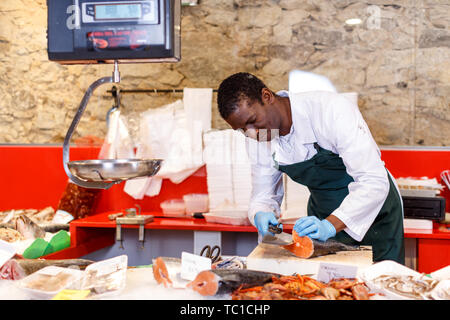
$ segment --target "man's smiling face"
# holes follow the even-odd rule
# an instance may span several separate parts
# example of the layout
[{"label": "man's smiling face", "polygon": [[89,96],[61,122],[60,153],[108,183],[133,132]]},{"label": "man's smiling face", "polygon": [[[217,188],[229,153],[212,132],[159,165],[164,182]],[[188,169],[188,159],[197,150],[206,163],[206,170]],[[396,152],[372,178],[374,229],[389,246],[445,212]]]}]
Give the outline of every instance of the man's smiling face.
[{"label": "man's smiling face", "polygon": [[268,103],[263,94],[263,104],[257,101],[251,101],[247,98],[241,98],[237,104],[236,110],[230,114],[228,118],[225,119],[228,124],[235,130],[242,129],[246,136],[261,141],[269,141],[273,139],[275,135],[270,131],[275,130],[279,130],[280,126],[280,118],[275,109]]}]

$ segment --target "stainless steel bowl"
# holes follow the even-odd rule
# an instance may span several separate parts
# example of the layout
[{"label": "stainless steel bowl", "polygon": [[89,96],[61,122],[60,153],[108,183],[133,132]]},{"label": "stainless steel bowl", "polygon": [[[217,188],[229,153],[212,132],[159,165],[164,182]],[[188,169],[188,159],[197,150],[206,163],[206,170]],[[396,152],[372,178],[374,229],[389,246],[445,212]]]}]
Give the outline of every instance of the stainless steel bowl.
[{"label": "stainless steel bowl", "polygon": [[91,160],[71,161],[67,163],[70,172],[76,177],[85,181],[97,182],[100,181],[122,181],[135,178],[155,175],[159,170],[163,159],[99,159],[97,160]]}]

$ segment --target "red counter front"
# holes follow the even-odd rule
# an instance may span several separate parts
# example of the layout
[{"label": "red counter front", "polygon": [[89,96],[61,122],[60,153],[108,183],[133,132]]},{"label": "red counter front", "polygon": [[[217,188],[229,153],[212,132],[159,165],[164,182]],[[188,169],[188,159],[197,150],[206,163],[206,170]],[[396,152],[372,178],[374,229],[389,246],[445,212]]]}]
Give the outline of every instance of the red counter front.
[{"label": "red counter front", "polygon": [[[0,211],[12,209],[29,208],[39,209],[49,206],[56,208],[67,183],[67,177],[64,173],[62,155],[62,146],[16,145],[1,145],[0,150],[0,190],[1,194]],[[92,216],[71,222],[71,233],[72,243],[70,248],[53,254],[47,258],[61,258],[78,257],[114,243],[115,223],[107,220],[107,214],[140,205],[144,214],[160,213],[160,203],[166,199],[179,198],[188,193],[207,193],[206,168],[202,167],[179,185],[164,179],[160,194],[154,197],[146,197],[141,200],[136,200],[123,192],[123,183],[101,191]],[[382,158],[393,177],[436,177],[441,184],[440,172],[450,168],[450,149],[387,149],[382,149]],[[450,234],[436,230],[425,232],[418,230],[405,230],[405,238],[417,238],[418,272],[430,272],[450,264]],[[164,219],[156,218],[154,222],[148,224],[145,228],[154,229],[160,228],[175,229],[247,232],[257,232],[253,226],[236,226],[217,224],[210,224],[198,219]],[[96,159],[99,151],[99,147],[71,147],[71,160]],[[442,194],[446,199],[447,212],[450,212],[450,191],[446,188]],[[292,226],[284,226],[289,232]]]}]

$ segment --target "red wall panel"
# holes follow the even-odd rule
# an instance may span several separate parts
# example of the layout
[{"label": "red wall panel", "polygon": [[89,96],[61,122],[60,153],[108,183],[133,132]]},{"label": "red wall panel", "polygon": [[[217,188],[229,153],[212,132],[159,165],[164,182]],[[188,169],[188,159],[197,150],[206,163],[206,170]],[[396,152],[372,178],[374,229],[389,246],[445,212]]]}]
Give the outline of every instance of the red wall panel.
[{"label": "red wall panel", "polygon": [[[65,188],[68,179],[63,169],[62,146],[32,145],[0,145],[0,210],[27,208],[41,209],[48,206],[56,207]],[[194,174],[179,184],[174,184],[168,180],[164,180],[160,194],[154,197],[145,197],[141,200],[136,200],[123,192],[124,183],[117,184],[107,190],[101,190],[94,212],[100,212],[120,210],[139,204],[144,211],[160,211],[159,204],[166,199],[179,198],[188,193],[207,193],[206,170],[203,166]],[[412,176],[419,177],[423,176],[434,177],[441,183],[440,172],[446,169],[450,169],[450,149],[434,150],[382,149],[382,159],[395,178]],[[99,147],[78,147],[71,147],[70,160],[96,159],[100,149]],[[450,193],[446,187],[443,194],[446,198],[447,212],[450,212]]]}]

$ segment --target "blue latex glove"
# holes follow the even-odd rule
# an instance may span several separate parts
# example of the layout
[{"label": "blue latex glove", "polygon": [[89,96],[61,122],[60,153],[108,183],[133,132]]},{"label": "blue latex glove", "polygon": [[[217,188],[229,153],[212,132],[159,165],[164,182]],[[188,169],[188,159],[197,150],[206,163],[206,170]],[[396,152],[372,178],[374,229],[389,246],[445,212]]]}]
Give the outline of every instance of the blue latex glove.
[{"label": "blue latex glove", "polygon": [[[255,225],[258,230],[258,233],[263,237],[268,234],[274,235],[273,233],[268,231],[269,223],[275,226],[279,225],[278,224],[278,221],[276,217],[273,212],[263,212],[261,211],[256,213],[254,219]],[[282,225],[279,226],[282,228]]]},{"label": "blue latex glove", "polygon": [[293,228],[297,232],[299,236],[308,236],[313,239],[316,239],[321,241],[325,241],[331,237],[334,237],[336,234],[336,229],[327,219],[321,220],[314,216],[306,216],[308,217],[303,217],[297,220]]}]

